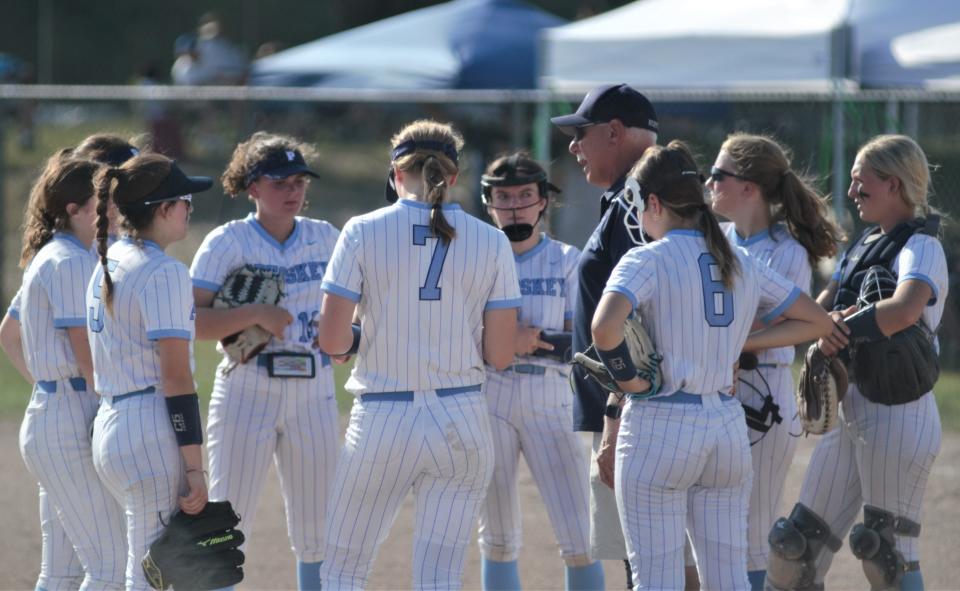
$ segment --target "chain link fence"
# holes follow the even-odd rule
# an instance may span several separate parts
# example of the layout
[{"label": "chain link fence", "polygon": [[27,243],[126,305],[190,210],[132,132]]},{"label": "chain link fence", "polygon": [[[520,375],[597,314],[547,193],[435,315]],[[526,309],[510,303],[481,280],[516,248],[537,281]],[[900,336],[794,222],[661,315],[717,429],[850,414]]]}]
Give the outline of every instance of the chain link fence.
[{"label": "chain link fence", "polygon": [[[563,190],[549,216],[550,231],[560,239],[581,247],[597,221],[599,189],[587,185],[573,157],[567,153],[568,139],[549,125],[548,116],[574,110],[582,95],[559,95],[542,91],[482,91],[388,92],[232,87],[73,87],[0,85],[0,220],[6,232],[0,244],[0,293],[7,302],[20,284],[19,257],[22,219],[29,190],[47,157],[60,148],[75,145],[90,133],[112,132],[176,157],[189,173],[220,177],[235,145],[257,130],[291,134],[316,145],[322,155],[316,169],[321,176],[310,186],[307,215],[327,219],[339,227],[354,214],[381,206],[390,137],[407,121],[427,117],[454,122],[468,143],[454,197],[469,210],[481,216],[478,178],[487,162],[501,152],[522,146],[550,165],[552,178]],[[856,235],[861,227],[845,193],[856,148],[880,133],[905,133],[917,139],[933,165],[932,203],[947,215],[944,244],[951,273],[951,291],[940,334],[943,364],[960,368],[960,337],[956,277],[960,277],[960,224],[960,93],[890,92],[877,91],[832,93],[669,92],[649,92],[660,116],[661,142],[682,138],[698,152],[702,169],[707,170],[727,134],[736,131],[771,134],[793,150],[794,167],[815,178],[824,193],[840,190],[837,211],[849,234]],[[233,200],[217,187],[196,199],[190,239],[176,246],[174,253],[188,263],[204,235],[214,226],[246,214],[253,206],[242,196]]]}]

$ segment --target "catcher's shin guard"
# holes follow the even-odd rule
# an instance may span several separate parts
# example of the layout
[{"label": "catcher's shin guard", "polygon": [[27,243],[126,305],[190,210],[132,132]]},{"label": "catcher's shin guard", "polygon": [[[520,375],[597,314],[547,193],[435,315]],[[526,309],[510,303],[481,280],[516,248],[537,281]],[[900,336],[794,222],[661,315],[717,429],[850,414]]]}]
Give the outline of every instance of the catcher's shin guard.
[{"label": "catcher's shin guard", "polygon": [[861,560],[864,573],[874,591],[900,588],[900,582],[906,572],[919,570],[919,562],[907,562],[895,545],[895,535],[918,537],[921,529],[920,524],[904,517],[896,517],[893,513],[871,505],[864,505],[864,522],[853,527],[849,537],[851,550],[856,557]]},{"label": "catcher's shin guard", "polygon": [[788,517],[778,519],[767,538],[771,548],[765,583],[767,589],[780,590],[796,590],[815,589],[816,560],[825,546],[832,552],[837,552],[843,543],[832,534],[827,523],[818,515],[801,503],[797,503]]}]

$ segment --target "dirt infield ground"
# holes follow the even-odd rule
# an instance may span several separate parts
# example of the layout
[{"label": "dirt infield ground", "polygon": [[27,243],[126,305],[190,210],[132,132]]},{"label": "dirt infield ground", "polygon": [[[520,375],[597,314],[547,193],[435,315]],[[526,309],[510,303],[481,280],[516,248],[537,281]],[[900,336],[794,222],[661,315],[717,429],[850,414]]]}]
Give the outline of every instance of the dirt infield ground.
[{"label": "dirt infield ground", "polygon": [[[0,422],[0,471],[3,481],[0,491],[0,507],[4,508],[0,531],[0,589],[32,589],[35,584],[40,554],[40,542],[37,518],[36,488],[25,469],[17,448],[18,422]],[[923,570],[928,589],[960,589],[960,566],[955,549],[960,537],[960,475],[957,458],[960,453],[960,434],[945,434],[942,450],[935,466],[926,497],[922,533]],[[295,567],[286,537],[282,505],[276,477],[271,472],[256,520],[256,531],[248,552],[247,576],[240,589],[295,589]],[[520,564],[524,589],[563,589],[563,572],[546,515],[529,473],[524,466],[521,478],[525,542]],[[412,504],[408,499],[378,557],[370,583],[370,589],[396,589],[409,587],[412,520]],[[827,589],[864,589],[868,586],[845,544],[827,580]],[[789,476],[786,502],[793,503],[814,442],[813,438],[802,442]],[[474,543],[469,552],[464,581],[467,589],[479,588],[479,553]],[[622,589],[624,581],[622,564],[605,563],[608,589]]]}]

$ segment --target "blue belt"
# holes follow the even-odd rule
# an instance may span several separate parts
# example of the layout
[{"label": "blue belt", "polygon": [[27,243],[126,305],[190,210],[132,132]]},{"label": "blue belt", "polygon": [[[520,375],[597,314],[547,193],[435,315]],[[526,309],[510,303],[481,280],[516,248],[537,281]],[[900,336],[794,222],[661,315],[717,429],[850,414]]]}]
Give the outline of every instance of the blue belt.
[{"label": "blue belt", "polygon": [[539,375],[545,375],[548,368],[539,365],[529,364],[514,364],[507,367],[505,371],[511,371],[518,374]]},{"label": "blue belt", "polygon": [[[677,391],[673,393],[662,397],[642,398],[638,398],[642,400],[660,402],[686,404],[693,404],[702,405],[702,396],[698,394],[693,394],[682,391]],[[729,395],[718,393],[721,400],[734,399]],[[636,399],[632,395],[631,398]]]},{"label": "blue belt", "polygon": [[[39,391],[50,394],[57,392],[57,385],[58,381],[52,380],[38,380],[35,385]],[[87,391],[87,384],[85,379],[81,377],[67,378],[74,391]]]},{"label": "blue belt", "polygon": [[[366,402],[375,401],[401,401],[412,402],[414,399],[414,391],[397,391],[395,392],[381,392],[362,394],[361,399]],[[481,385],[476,385],[436,389],[435,391],[438,397],[445,397],[465,393],[481,391]]]},{"label": "blue belt", "polygon": [[[256,364],[258,367],[267,368],[269,365],[269,353],[280,353],[300,355],[311,355],[311,353],[276,351],[272,351],[268,353],[259,354],[256,358]],[[331,364],[330,357],[324,353],[320,353],[319,356],[321,367],[326,367]]]},{"label": "blue belt", "polygon": [[150,386],[141,390],[134,391],[119,395],[112,396],[111,401],[115,403],[125,399],[146,394],[151,394],[157,391],[154,386]]}]

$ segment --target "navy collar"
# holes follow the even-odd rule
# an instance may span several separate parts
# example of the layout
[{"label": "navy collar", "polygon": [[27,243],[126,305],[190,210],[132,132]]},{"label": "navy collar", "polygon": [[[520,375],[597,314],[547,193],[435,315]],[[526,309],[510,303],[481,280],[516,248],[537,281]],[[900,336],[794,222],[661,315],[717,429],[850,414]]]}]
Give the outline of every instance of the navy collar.
[{"label": "navy collar", "polygon": [[601,195],[601,217],[606,212],[612,202],[622,191],[625,185],[626,175],[623,175]]}]

